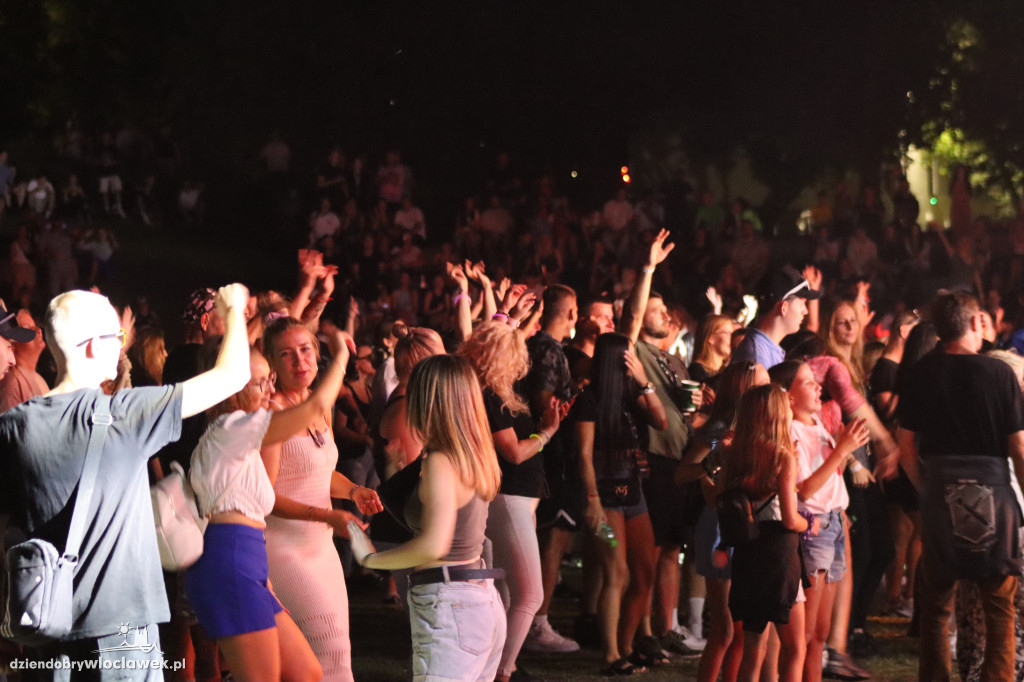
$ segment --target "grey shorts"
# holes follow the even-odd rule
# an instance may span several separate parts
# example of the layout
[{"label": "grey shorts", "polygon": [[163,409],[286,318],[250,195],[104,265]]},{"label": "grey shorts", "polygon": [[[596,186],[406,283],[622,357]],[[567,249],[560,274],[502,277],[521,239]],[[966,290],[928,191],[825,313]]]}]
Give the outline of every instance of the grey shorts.
[{"label": "grey shorts", "polygon": [[826,583],[834,583],[840,581],[846,569],[845,544],[845,530],[842,510],[836,509],[827,513],[814,515],[820,520],[820,530],[818,535],[804,538],[801,544],[805,567],[808,574],[812,575],[820,571],[827,571]]}]

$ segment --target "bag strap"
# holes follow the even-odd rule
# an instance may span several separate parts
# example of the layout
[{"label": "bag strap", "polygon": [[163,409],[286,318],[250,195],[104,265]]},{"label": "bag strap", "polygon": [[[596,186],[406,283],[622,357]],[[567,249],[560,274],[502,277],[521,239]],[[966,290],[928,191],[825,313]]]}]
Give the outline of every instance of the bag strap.
[{"label": "bag strap", "polygon": [[91,429],[83,469],[80,478],[65,549],[62,558],[77,563],[79,550],[83,538],[89,509],[93,495],[102,452],[108,428],[113,421],[110,411],[111,396],[101,393],[91,418]]},{"label": "bag strap", "polygon": [[770,505],[777,495],[777,493],[773,493],[766,501],[753,512],[753,515],[755,519],[762,511]]},{"label": "bag strap", "polygon": [[[200,510],[200,514],[205,518],[212,516],[214,510],[228,492],[241,477],[245,470],[245,466],[240,466],[228,483],[209,506],[209,511],[205,512],[205,513]],[[198,496],[196,496],[196,502],[198,508]]]}]

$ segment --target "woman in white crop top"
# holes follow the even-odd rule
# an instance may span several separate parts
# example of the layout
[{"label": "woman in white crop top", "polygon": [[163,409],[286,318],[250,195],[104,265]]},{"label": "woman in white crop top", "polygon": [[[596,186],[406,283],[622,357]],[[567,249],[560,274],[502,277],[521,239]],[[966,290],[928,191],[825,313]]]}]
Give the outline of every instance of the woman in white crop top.
[{"label": "woman in white crop top", "polygon": [[202,558],[186,572],[187,591],[202,626],[218,643],[235,680],[297,680],[320,679],[322,672],[317,657],[293,620],[270,590],[264,534],[266,516],[272,511],[275,501],[274,490],[260,455],[261,446],[279,443],[300,432],[313,417],[333,405],[341,385],[348,356],[345,337],[339,332],[331,345],[336,360],[319,387],[308,399],[286,411],[268,411],[273,382],[269,365],[260,352],[252,348],[250,359],[251,380],[241,391],[208,412],[209,425],[192,456],[190,478],[201,513],[209,518]]}]

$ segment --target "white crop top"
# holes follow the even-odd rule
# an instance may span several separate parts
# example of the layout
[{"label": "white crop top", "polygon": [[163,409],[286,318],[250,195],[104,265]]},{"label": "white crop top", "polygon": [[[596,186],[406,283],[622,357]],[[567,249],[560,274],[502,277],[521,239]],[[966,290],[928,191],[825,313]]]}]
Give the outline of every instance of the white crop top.
[{"label": "white crop top", "polygon": [[[222,415],[209,425],[194,451],[191,460],[190,482],[195,492],[200,512],[204,515],[228,511],[238,511],[254,521],[265,523],[265,517],[271,513],[275,500],[274,490],[260,456],[261,443],[268,428],[272,413],[262,408],[254,412],[236,411]],[[216,508],[210,508],[216,502]]]}]

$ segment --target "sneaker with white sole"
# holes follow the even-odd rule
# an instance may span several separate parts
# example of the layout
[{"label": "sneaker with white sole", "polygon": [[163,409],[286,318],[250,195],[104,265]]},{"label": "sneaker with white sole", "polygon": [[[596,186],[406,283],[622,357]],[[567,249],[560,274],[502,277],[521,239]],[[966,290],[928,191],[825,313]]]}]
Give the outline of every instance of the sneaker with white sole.
[{"label": "sneaker with white sole", "polygon": [[580,647],[577,642],[558,633],[553,629],[548,621],[539,624],[535,622],[531,627],[523,646],[527,651],[543,653],[569,653],[579,651]]},{"label": "sneaker with white sole", "polygon": [[663,648],[671,652],[685,656],[697,656],[702,653],[706,645],[705,640],[695,638],[691,635],[688,637],[674,630],[670,630],[662,636],[660,641]]}]

